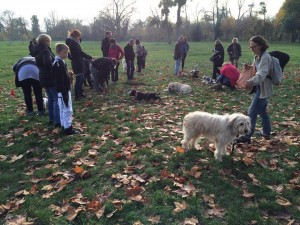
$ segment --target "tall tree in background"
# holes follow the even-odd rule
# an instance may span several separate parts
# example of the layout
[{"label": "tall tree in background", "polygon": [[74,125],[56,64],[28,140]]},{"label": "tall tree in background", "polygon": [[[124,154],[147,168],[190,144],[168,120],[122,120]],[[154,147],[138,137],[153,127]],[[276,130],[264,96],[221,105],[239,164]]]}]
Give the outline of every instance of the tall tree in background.
[{"label": "tall tree in background", "polygon": [[291,42],[296,42],[297,38],[300,43],[300,34],[299,36],[300,28],[300,1],[298,0],[286,0],[283,5],[281,10],[283,10],[282,24],[282,28],[291,35]]},{"label": "tall tree in background", "polygon": [[168,43],[171,44],[171,36],[172,26],[169,20],[170,8],[176,5],[175,4],[172,0],[161,0],[159,3],[159,8],[161,8],[161,13],[164,18],[163,22],[163,26],[167,32]]},{"label": "tall tree in background", "polygon": [[182,7],[186,4],[187,0],[174,0],[174,2],[177,6],[177,15],[176,13],[177,17],[176,26],[175,32],[176,30],[176,37],[179,37],[180,33],[179,35],[180,31],[180,27],[182,24],[181,13]]},{"label": "tall tree in background", "polygon": [[97,19],[97,23],[105,23],[102,25],[108,28],[105,30],[111,30],[113,31],[113,35],[117,37],[120,40],[124,40],[124,39],[127,34],[131,18],[132,15],[135,10],[134,6],[135,2],[136,1],[132,1],[126,5],[125,0],[111,0],[108,6],[104,9],[100,11],[98,16]]},{"label": "tall tree in background", "polygon": [[38,15],[33,15],[31,18],[31,28],[32,38],[36,38],[41,32],[40,29],[39,20],[37,16]]},{"label": "tall tree in background", "polygon": [[266,8],[266,4],[263,0],[263,2],[260,2],[259,5],[259,9],[258,14],[263,16],[263,22],[264,30],[263,35],[265,35],[266,26],[265,28],[266,22],[266,15],[267,11]]}]

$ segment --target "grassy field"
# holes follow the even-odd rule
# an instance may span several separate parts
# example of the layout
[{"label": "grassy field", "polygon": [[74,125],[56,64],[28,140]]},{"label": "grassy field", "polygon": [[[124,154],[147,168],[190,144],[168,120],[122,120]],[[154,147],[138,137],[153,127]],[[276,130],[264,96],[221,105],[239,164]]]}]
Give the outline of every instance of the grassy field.
[{"label": "grassy field", "polygon": [[[0,203],[0,224],[75,225],[84,225],[101,224],[105,225],[158,224],[167,225],[190,224],[212,225],[289,224],[300,224],[300,180],[299,151],[300,109],[300,44],[270,43],[270,50],[280,50],[290,53],[291,59],[285,70],[285,79],[280,86],[275,87],[275,93],[270,102],[269,109],[273,131],[272,140],[266,141],[254,136],[252,145],[239,145],[231,156],[225,156],[222,162],[217,162],[213,157],[214,146],[206,139],[200,139],[201,150],[185,152],[180,148],[182,120],[185,114],[197,110],[219,113],[247,112],[252,96],[242,89],[232,92],[228,90],[216,92],[208,85],[202,84],[202,75],[211,76],[212,66],[208,59],[215,44],[211,42],[190,43],[190,51],[186,60],[187,72],[197,64],[200,69],[200,79],[193,80],[189,77],[178,78],[173,75],[173,45],[162,43],[143,43],[148,51],[146,67],[142,74],[136,74],[137,83],[127,83],[125,74],[120,67],[120,76],[118,84],[110,87],[109,93],[105,95],[94,92],[85,87],[87,98],[79,101],[73,101],[74,115],[73,126],[81,131],[81,135],[65,137],[59,130],[48,126],[48,116],[26,116],[22,90],[14,88],[14,77],[11,67],[19,58],[28,54],[28,43],[23,42],[7,43],[0,42]],[[162,99],[162,103],[133,102],[127,93],[131,88],[146,92],[159,91]],[[178,81],[192,85],[193,93],[186,96],[166,92],[167,84],[172,81]],[[100,56],[100,42],[82,42],[83,51],[95,57]],[[245,41],[242,45],[243,55],[239,63],[251,62],[253,57]],[[15,97],[10,95],[12,88],[15,92]],[[257,128],[262,128],[258,119]],[[229,43],[224,43],[225,50]]]}]

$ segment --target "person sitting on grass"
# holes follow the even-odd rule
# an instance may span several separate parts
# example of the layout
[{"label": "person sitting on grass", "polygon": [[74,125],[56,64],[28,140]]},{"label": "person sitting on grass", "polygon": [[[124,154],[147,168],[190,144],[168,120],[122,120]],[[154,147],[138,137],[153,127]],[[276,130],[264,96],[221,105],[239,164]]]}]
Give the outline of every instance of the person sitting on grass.
[{"label": "person sitting on grass", "polygon": [[53,63],[52,70],[56,83],[56,89],[58,93],[58,102],[60,115],[61,125],[64,129],[64,134],[69,135],[78,134],[79,132],[73,129],[72,124],[72,117],[73,111],[71,97],[71,84],[70,79],[68,73],[67,65],[64,60],[68,57],[69,47],[65,44],[59,42],[56,46],[56,54],[55,59]]},{"label": "person sitting on grass", "polygon": [[224,62],[220,71],[220,74],[214,86],[215,89],[218,90],[222,89],[222,85],[229,87],[231,90],[235,90],[236,89],[235,87],[236,83],[239,78],[239,74],[240,74],[239,70],[233,65],[229,62]]}]

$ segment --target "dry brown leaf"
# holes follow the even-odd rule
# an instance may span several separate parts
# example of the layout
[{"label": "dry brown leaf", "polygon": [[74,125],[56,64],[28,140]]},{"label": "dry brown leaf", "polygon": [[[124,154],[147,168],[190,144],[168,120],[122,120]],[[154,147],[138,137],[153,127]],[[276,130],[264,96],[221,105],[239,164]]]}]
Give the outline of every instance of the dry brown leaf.
[{"label": "dry brown leaf", "polygon": [[193,166],[190,171],[186,172],[191,176],[192,176],[196,178],[200,178],[202,174],[203,173],[199,171],[200,169],[201,168],[197,166]]},{"label": "dry brown leaf", "polygon": [[185,218],[184,223],[184,225],[199,225],[198,219],[194,217],[190,218]]},{"label": "dry brown leaf", "polygon": [[23,158],[23,155],[22,154],[20,155],[16,156],[18,155],[13,155],[9,161],[7,162],[12,163],[13,163],[22,158]]},{"label": "dry brown leaf", "polygon": [[99,220],[101,217],[102,217],[105,211],[105,205],[104,205],[97,210],[95,210],[95,214]]},{"label": "dry brown leaf", "polygon": [[158,216],[152,216],[148,217],[147,221],[148,220],[151,224],[159,224],[160,222],[160,215],[156,215]]},{"label": "dry brown leaf", "polygon": [[176,146],[176,152],[179,153],[185,153],[185,149],[184,148],[180,146]]},{"label": "dry brown leaf", "polygon": [[83,172],[85,170],[83,168],[79,166],[75,166],[75,168],[73,168],[73,171],[77,174],[79,174]]},{"label": "dry brown leaf", "polygon": [[187,205],[185,201],[181,202],[183,203],[178,202],[174,202],[174,203],[176,207],[173,211],[175,213],[181,212],[182,211],[186,209]]},{"label": "dry brown leaf", "polygon": [[249,158],[247,155],[243,158],[243,162],[248,166],[255,164],[254,163],[253,159]]},{"label": "dry brown leaf", "polygon": [[276,201],[279,205],[287,207],[287,206],[291,206],[292,204],[293,203],[289,202],[290,201],[282,197],[279,197]]},{"label": "dry brown leaf", "polygon": [[250,198],[254,196],[256,194],[248,192],[248,190],[247,189],[243,189],[243,193],[242,196],[246,198]]},{"label": "dry brown leaf", "polygon": [[225,214],[225,209],[224,209],[217,205],[215,205],[215,207],[211,209],[209,209],[205,212],[211,217],[212,216],[220,217],[218,218],[223,218],[223,217]]}]

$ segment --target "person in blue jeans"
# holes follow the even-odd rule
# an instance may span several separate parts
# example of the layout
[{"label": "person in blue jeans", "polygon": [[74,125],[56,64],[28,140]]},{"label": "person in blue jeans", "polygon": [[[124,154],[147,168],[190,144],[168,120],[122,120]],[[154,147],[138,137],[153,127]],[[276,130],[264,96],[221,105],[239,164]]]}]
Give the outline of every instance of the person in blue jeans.
[{"label": "person in blue jeans", "polygon": [[[244,85],[246,89],[251,89],[251,93],[255,93],[248,111],[248,115],[251,120],[251,133],[247,135],[241,137],[237,139],[237,142],[246,142],[251,143],[251,137],[255,132],[255,128],[258,114],[261,118],[262,124],[262,131],[259,135],[266,139],[270,139],[271,131],[271,124],[269,115],[267,109],[269,98],[273,95],[272,82],[270,78],[269,79],[270,74],[271,62],[272,62],[271,57],[267,50],[269,46],[266,40],[258,35],[253,37],[249,41],[249,46],[250,50],[254,53],[255,57],[253,63],[256,69],[256,73],[251,79],[246,81]],[[245,64],[245,69],[249,69],[249,65]]]},{"label": "person in blue jeans", "polygon": [[58,100],[58,95],[55,86],[55,81],[54,77],[52,73],[52,65],[55,56],[52,52],[50,47],[51,43],[51,37],[46,34],[40,34],[37,39],[37,43],[34,47],[34,49],[32,53],[35,57],[36,63],[39,69],[39,80],[41,87],[45,88],[47,94],[48,100],[48,107],[49,125],[53,125],[56,127],[61,127]]},{"label": "person in blue jeans", "polygon": [[180,67],[182,59],[182,53],[181,44],[183,40],[183,36],[180,36],[176,44],[175,43],[174,55],[173,57],[175,61],[174,71],[174,75],[177,75],[178,77],[179,73]]}]

